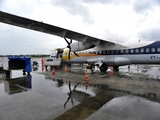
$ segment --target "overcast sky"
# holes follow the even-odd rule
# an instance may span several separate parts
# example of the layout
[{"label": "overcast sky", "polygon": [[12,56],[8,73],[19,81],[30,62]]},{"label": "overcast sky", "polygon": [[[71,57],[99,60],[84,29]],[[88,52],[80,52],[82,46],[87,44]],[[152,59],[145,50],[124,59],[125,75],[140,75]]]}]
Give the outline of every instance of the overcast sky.
[{"label": "overcast sky", "polygon": [[[160,0],[0,0],[0,10],[6,12],[20,16],[32,19],[64,28],[84,34],[110,41],[122,44],[129,42],[129,43],[136,42],[140,39],[143,41],[149,41],[160,40]],[[62,47],[66,47],[67,45],[64,39],[56,36],[34,31],[5,24],[0,23],[0,55],[13,54],[50,54],[51,50],[55,48]]]}]

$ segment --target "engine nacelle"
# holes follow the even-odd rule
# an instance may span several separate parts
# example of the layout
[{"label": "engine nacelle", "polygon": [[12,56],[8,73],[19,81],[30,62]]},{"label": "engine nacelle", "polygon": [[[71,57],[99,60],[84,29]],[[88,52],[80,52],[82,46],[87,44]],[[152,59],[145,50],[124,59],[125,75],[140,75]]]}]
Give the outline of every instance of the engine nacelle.
[{"label": "engine nacelle", "polygon": [[79,51],[89,49],[94,47],[96,46],[90,43],[89,43],[75,42],[70,45],[71,49],[71,51]]}]

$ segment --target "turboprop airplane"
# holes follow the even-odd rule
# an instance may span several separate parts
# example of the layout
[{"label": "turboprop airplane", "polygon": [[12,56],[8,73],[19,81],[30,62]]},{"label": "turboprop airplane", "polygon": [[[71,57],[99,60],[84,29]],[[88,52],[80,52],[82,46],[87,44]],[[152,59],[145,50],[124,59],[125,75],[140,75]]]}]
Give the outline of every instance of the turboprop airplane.
[{"label": "turboprop airplane", "polygon": [[[83,34],[69,30],[55,26],[33,20],[26,18],[18,16],[0,11],[0,22],[24,28],[42,32],[58,36],[64,38],[68,45],[68,47],[67,45],[68,51],[64,50],[62,54],[62,59],[64,63],[87,63],[91,65],[95,65],[95,63],[99,65],[100,69],[101,72],[105,72],[108,68],[109,66],[113,66],[115,70],[118,70],[119,65],[120,66],[134,64],[159,64],[160,62],[160,41],[150,42],[151,43],[146,43],[140,44],[143,42],[139,42],[138,45],[134,46],[126,46],[118,44],[113,42],[100,39]],[[77,42],[72,43],[72,40],[74,40]]]}]

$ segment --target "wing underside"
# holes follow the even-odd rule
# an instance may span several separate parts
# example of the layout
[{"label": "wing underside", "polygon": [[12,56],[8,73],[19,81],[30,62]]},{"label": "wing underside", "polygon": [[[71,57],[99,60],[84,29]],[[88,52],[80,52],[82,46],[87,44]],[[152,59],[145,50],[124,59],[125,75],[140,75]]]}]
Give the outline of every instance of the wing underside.
[{"label": "wing underside", "polygon": [[0,22],[16,26],[37,31],[58,36],[64,38],[72,39],[78,41],[79,41],[83,43],[90,43],[94,45],[102,45],[102,46],[110,44],[114,44],[115,43],[111,42],[100,39],[83,34],[69,30],[59,27],[52,25],[47,24],[42,22],[37,21],[22,17],[7,13],[0,11]]}]

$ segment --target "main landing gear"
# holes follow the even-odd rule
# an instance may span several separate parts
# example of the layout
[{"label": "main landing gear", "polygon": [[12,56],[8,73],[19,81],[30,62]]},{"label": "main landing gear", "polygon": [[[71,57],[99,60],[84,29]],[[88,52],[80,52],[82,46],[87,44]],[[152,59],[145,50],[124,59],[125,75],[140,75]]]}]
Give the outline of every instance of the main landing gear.
[{"label": "main landing gear", "polygon": [[117,72],[119,71],[119,66],[114,66],[113,69],[116,73]]},{"label": "main landing gear", "polygon": [[[102,72],[106,72],[108,68],[108,67],[104,62],[100,67],[100,71]],[[113,70],[116,72],[120,71],[119,70],[119,66],[113,66]]]},{"label": "main landing gear", "polygon": [[104,62],[100,67],[100,71],[102,72],[106,72],[108,68],[108,67]]}]

